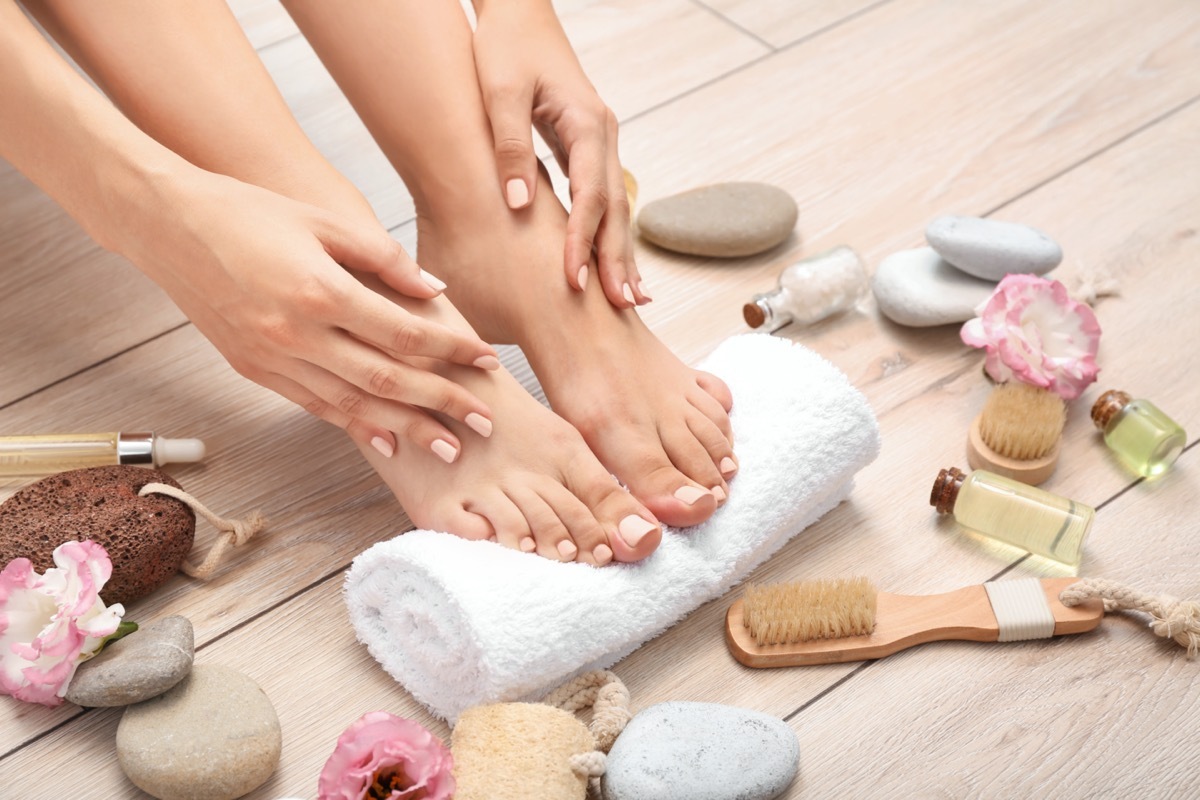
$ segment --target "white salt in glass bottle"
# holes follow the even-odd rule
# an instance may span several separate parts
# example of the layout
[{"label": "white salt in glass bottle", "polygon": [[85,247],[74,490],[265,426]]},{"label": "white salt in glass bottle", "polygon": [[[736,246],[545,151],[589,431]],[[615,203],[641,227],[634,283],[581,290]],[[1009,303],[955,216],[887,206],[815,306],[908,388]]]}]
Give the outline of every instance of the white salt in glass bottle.
[{"label": "white salt in glass bottle", "polygon": [[807,325],[851,308],[864,298],[869,288],[868,276],[862,260],[854,250],[846,246],[841,246],[791,265],[781,273],[778,286],[774,291],[757,295],[743,309],[746,323],[753,328],[765,327],[768,331],[773,331],[791,322]]}]

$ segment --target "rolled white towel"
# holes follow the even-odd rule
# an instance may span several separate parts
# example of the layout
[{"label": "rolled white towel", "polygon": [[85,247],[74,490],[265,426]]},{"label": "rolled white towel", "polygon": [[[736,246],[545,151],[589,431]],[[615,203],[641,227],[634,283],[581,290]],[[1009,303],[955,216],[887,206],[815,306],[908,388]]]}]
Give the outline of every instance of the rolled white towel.
[{"label": "rolled white towel", "polygon": [[752,333],[727,340],[700,366],[726,380],[735,400],[731,417],[740,471],[732,478],[729,500],[707,522],[689,529],[665,531],[661,547],[641,563],[600,567],[559,563],[484,541],[468,541],[448,534],[417,530],[375,545],[355,559],[346,581],[346,600],[358,637],[386,670],[435,714],[452,721],[470,705],[538,696],[581,671],[610,666],[708,600],[721,595],[794,536],[848,496],[855,473],[872,461],[879,451],[878,425],[865,399],[835,367],[811,351],[780,338]]}]

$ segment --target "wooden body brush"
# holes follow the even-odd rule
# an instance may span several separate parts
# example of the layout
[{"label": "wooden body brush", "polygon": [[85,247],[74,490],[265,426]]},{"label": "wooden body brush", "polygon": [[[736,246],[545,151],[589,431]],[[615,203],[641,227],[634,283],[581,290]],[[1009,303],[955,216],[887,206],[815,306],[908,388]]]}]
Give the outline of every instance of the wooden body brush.
[{"label": "wooden body brush", "polygon": [[984,469],[1032,485],[1038,485],[1050,477],[1057,464],[1059,445],[1065,422],[1065,402],[1052,392],[1017,381],[998,384],[989,397],[982,411],[971,425],[968,438],[968,462],[973,469]]},{"label": "wooden body brush", "polygon": [[878,593],[865,577],[846,580],[747,587],[744,597],[734,602],[727,613],[726,640],[732,655],[744,665],[757,668],[839,663],[880,658],[918,644],[940,640],[1009,641],[1084,632],[1097,628],[1104,614],[1104,604],[1095,598],[1070,608],[1058,598],[1063,589],[1079,582],[1079,578],[1023,579],[967,587],[944,594],[918,596]]}]

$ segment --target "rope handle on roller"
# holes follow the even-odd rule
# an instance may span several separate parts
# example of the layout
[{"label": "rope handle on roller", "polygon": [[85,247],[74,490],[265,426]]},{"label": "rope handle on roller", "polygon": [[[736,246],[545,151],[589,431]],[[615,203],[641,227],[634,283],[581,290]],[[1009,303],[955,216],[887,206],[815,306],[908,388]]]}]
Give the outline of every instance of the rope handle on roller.
[{"label": "rope handle on roller", "polygon": [[190,576],[205,581],[211,577],[230,548],[241,546],[265,528],[268,520],[259,512],[254,512],[245,520],[228,519],[218,516],[192,495],[180,489],[161,483],[148,483],[139,490],[139,496],[158,494],[168,496],[185,503],[222,533],[200,565],[193,565],[185,560],[182,565],[183,571]]},{"label": "rope handle on roller", "polygon": [[1151,616],[1150,628],[1158,636],[1172,639],[1187,650],[1188,657],[1193,659],[1200,655],[1200,602],[1181,600],[1168,595],[1152,595],[1118,583],[1102,579],[1087,578],[1069,586],[1060,593],[1059,599],[1066,607],[1075,606],[1094,598],[1102,599],[1106,612],[1132,610],[1147,613]]},{"label": "rope handle on roller", "polygon": [[[586,778],[595,779],[604,774],[606,766],[605,756],[632,716],[629,710],[630,698],[627,687],[613,672],[605,670],[595,670],[576,677],[546,696],[541,702],[572,713],[588,707],[592,707],[593,715],[590,729],[595,743],[595,750],[571,756],[570,765],[575,773]],[[590,789],[594,792],[596,787],[593,779]]]}]

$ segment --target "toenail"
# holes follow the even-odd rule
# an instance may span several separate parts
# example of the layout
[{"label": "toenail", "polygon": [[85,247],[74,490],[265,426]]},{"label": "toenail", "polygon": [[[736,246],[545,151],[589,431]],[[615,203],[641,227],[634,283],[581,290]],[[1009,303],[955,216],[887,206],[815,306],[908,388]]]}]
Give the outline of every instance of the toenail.
[{"label": "toenail", "polygon": [[622,519],[618,526],[618,531],[621,537],[629,547],[634,548],[648,534],[656,530],[658,526],[637,515],[629,515]]},{"label": "toenail", "polygon": [[466,416],[464,420],[467,425],[480,435],[486,438],[490,436],[493,430],[493,422],[477,412],[472,412]]},{"label": "toenail", "polygon": [[610,562],[613,557],[613,551],[607,545],[601,544],[595,547],[592,552],[594,560],[600,565],[604,565]]},{"label": "toenail", "polygon": [[589,270],[586,264],[579,269],[577,280],[579,285],[579,289],[581,292],[586,290]]},{"label": "toenail", "polygon": [[371,446],[382,454],[384,458],[391,458],[394,454],[394,446],[381,436],[375,436],[370,441]]},{"label": "toenail", "polygon": [[698,500],[711,494],[707,491],[695,486],[686,485],[681,487],[674,492],[674,497],[689,505],[695,504]]},{"label": "toenail", "polygon": [[576,545],[569,540],[562,540],[557,544],[557,549],[564,561],[572,561],[578,553],[578,549]]},{"label": "toenail", "polygon": [[731,458],[727,456],[722,459],[719,466],[722,475],[727,476],[737,472],[738,467],[735,461]]},{"label": "toenail", "polygon": [[477,368],[491,371],[499,369],[500,363],[497,357],[492,355],[484,355],[474,360],[473,365]]},{"label": "toenail", "polygon": [[458,455],[458,449],[451,443],[443,439],[435,439],[430,446],[433,452],[447,463],[453,463],[456,459]]},{"label": "toenail", "polygon": [[624,283],[622,289],[622,295],[626,301],[632,305],[636,305],[636,301],[629,283]]},{"label": "toenail", "polygon": [[533,552],[536,548],[536,541],[531,537],[526,537],[521,539],[519,545],[520,549],[525,552]]},{"label": "toenail", "polygon": [[719,503],[725,501],[727,497],[726,493],[720,485],[716,485],[710,489],[710,491]]}]

